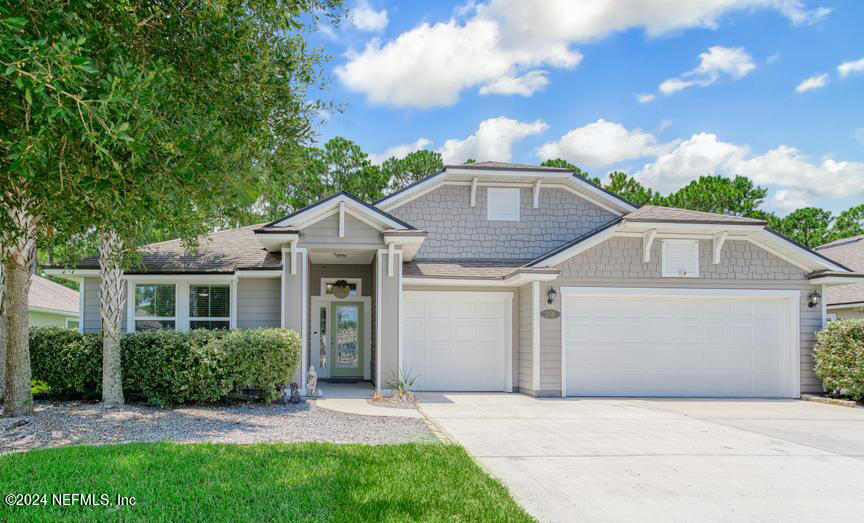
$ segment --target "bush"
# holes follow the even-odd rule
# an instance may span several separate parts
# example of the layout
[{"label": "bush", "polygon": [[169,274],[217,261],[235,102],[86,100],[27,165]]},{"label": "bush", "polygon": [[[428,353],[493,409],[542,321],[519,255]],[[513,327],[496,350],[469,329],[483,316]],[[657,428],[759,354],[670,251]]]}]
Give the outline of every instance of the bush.
[{"label": "bush", "polygon": [[[279,396],[279,387],[290,383],[299,362],[300,340],[295,332],[283,329],[251,329],[247,330],[217,331],[197,330],[187,332],[167,331],[149,331],[123,335],[120,344],[122,359],[124,393],[129,397],[138,396],[155,405],[190,403],[209,403],[228,400],[232,392],[242,387],[256,387],[264,401],[270,402]],[[101,337],[97,334],[79,334],[71,330],[55,328],[33,328],[30,332],[33,379],[43,381],[49,386],[49,397],[72,399],[98,398],[101,394]]]},{"label": "bush", "polygon": [[48,387],[40,386],[39,392],[48,397],[58,399],[93,399],[101,397],[102,357],[101,336],[94,334],[80,334],[75,330],[58,327],[43,327],[29,329],[30,356],[33,381],[42,381]]},{"label": "bush", "polygon": [[864,400],[864,320],[834,320],[823,330],[816,334],[816,346],[814,351],[815,365],[814,369],[816,373],[822,380],[828,393],[841,396],[847,396],[855,400]]}]

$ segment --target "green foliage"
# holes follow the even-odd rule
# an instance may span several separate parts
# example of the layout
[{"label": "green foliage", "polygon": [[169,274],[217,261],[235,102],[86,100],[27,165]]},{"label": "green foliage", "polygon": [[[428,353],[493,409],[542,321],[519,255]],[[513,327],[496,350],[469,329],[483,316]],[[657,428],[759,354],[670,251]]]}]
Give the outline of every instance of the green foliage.
[{"label": "green foliage", "polygon": [[777,231],[795,241],[810,248],[824,244],[836,239],[831,229],[831,225],[834,219],[830,211],[811,207],[797,209],[784,217],[774,221]]},{"label": "green foliage", "polygon": [[635,178],[630,176],[626,173],[618,171],[609,173],[609,183],[604,186],[604,189],[622,198],[636,206],[640,206],[651,203],[658,195],[653,191],[641,185]]},{"label": "green foliage", "polygon": [[719,176],[702,176],[692,181],[682,188],[665,197],[655,196],[653,202],[658,205],[714,213],[741,216],[752,216],[763,202],[767,193],[767,189],[755,186],[749,178],[742,176],[737,176],[730,178]]},{"label": "green foliage", "polygon": [[[259,388],[263,401],[271,402],[279,396],[278,386],[285,385],[292,379],[299,361],[300,341],[296,332],[283,329],[240,329],[228,331],[195,330],[188,332],[162,330],[126,334],[121,339],[124,392],[140,396],[153,405],[192,403],[209,403],[227,400],[232,392],[242,387]],[[102,353],[100,334],[80,334],[72,329],[52,328],[31,328],[30,336],[33,379],[44,382],[49,388],[47,395],[54,398],[77,399],[99,398],[101,393]]]},{"label": "green foliage", "polygon": [[864,320],[847,319],[830,322],[826,328],[816,334],[816,345],[813,353],[815,362],[814,369],[816,373],[823,381],[828,392],[836,396],[845,396],[857,400],[864,400]]},{"label": "green foliage", "polygon": [[390,190],[396,191],[410,185],[430,175],[440,172],[444,169],[443,161],[440,153],[423,149],[409,153],[403,158],[390,157],[381,164],[381,172],[388,178]]},{"label": "green foliage", "polygon": [[597,186],[602,186],[601,179],[594,177],[590,177],[588,173],[583,171],[577,166],[560,158],[548,159],[543,161],[540,165],[546,167],[551,167],[569,169],[573,171],[575,175]]},{"label": "green foliage", "polygon": [[404,368],[399,375],[393,375],[387,386],[392,390],[395,397],[401,401],[413,401],[414,397],[412,389],[418,378],[411,369]]},{"label": "green foliage", "polygon": [[864,234],[864,203],[844,211],[839,214],[835,222],[832,233],[833,239],[841,239]]},{"label": "green foliage", "polygon": [[102,357],[102,340],[98,334],[80,334],[75,330],[56,327],[34,327],[29,330],[30,352],[33,381],[42,381],[48,386],[48,390],[42,392],[48,397],[62,399],[94,399],[101,396]]}]

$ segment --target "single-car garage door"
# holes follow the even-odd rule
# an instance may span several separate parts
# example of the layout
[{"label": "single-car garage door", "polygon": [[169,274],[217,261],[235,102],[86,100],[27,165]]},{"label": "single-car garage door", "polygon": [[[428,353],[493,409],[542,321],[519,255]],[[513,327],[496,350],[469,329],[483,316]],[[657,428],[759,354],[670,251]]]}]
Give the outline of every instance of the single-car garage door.
[{"label": "single-car garage door", "polygon": [[508,292],[490,292],[406,291],[403,296],[402,369],[417,378],[413,389],[423,391],[506,391],[510,389],[511,349],[511,334],[512,294]]},{"label": "single-car garage door", "polygon": [[797,397],[799,393],[798,312],[799,291],[772,291],[736,290],[563,288],[563,374],[565,395],[574,396],[706,396],[749,397]]}]

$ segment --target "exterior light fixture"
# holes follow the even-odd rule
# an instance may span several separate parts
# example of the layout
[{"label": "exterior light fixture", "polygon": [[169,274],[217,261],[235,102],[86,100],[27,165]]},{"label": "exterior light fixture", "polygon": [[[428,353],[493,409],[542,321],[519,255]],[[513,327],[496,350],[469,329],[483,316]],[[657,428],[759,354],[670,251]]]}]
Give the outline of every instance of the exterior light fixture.
[{"label": "exterior light fixture", "polygon": [[348,281],[340,279],[335,282],[332,287],[332,294],[336,297],[341,299],[347,297],[350,292]]},{"label": "exterior light fixture", "polygon": [[550,287],[547,292],[547,304],[551,305],[552,304],[554,303],[557,296],[557,293],[554,288]]},{"label": "exterior light fixture", "polygon": [[808,306],[811,308],[818,306],[821,303],[822,297],[818,292],[814,290],[808,297]]}]

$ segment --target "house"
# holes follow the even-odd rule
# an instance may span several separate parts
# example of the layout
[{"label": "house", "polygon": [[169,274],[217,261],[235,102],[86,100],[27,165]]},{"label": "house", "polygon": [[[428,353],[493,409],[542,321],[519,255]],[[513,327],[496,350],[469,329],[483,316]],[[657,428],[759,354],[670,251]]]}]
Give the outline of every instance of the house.
[{"label": "house", "polygon": [[[832,287],[826,292],[828,320],[857,318],[864,319],[864,279],[862,283]],[[834,241],[816,248],[816,251],[832,259],[857,272],[864,272],[864,235]]]},{"label": "house", "polygon": [[[130,332],[147,329],[287,327],[302,334],[302,357],[295,381],[304,388],[307,369],[313,365],[321,379],[365,379],[386,390],[398,375],[416,377],[415,389],[446,391],[514,391],[537,396],[669,396],[792,397],[821,390],[811,355],[815,332],[823,326],[825,286],[857,281],[848,267],[790,241],[766,228],[762,220],[650,206],[638,208],[563,169],[493,162],[452,166],[371,204],[343,192],[270,223],[213,233],[191,254],[176,240],[149,245],[140,267],[125,274],[130,300],[123,328]],[[82,280],[82,329],[98,331],[98,259],[87,259],[65,275]]]},{"label": "house", "polygon": [[33,275],[31,281],[28,297],[29,306],[28,315],[30,326],[45,327],[52,326],[79,329],[78,319],[79,315],[79,293],[74,290],[40,276]]}]

